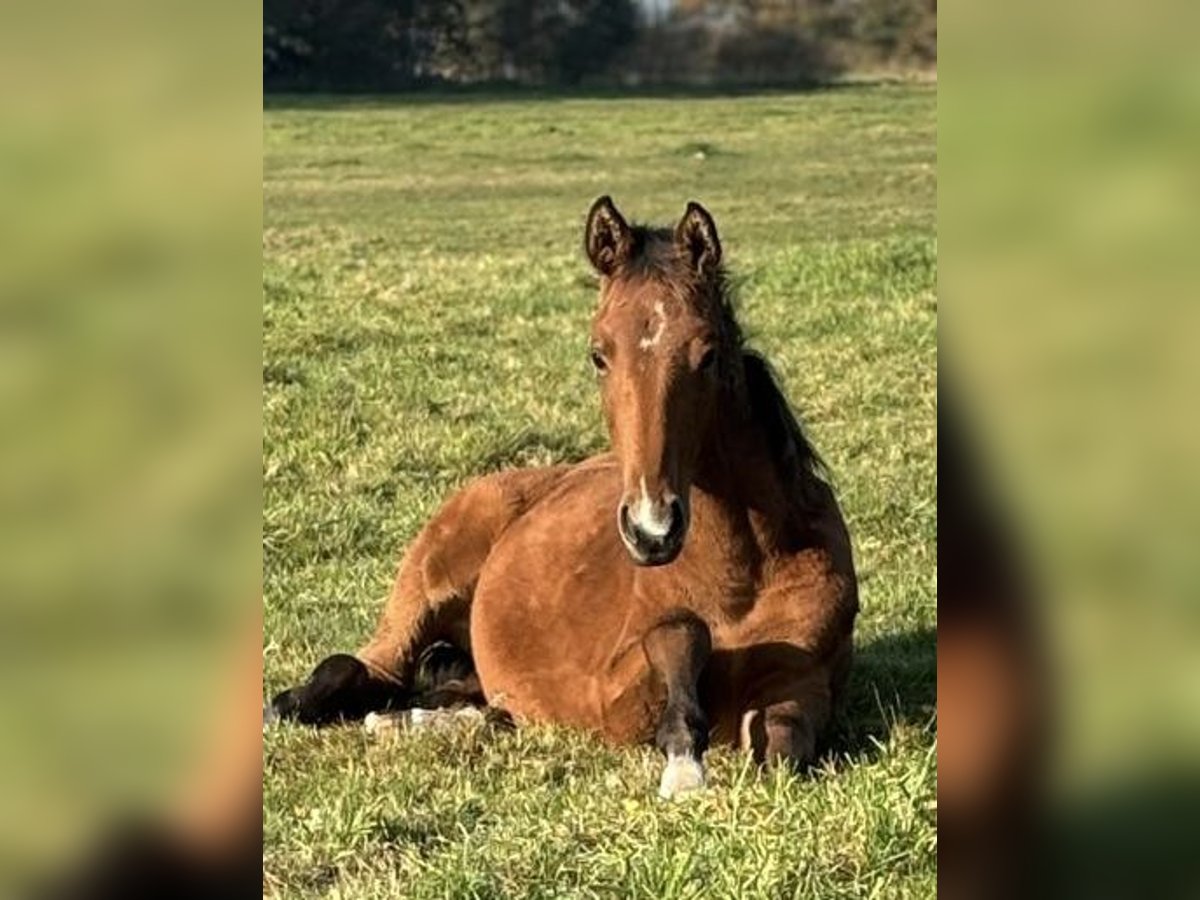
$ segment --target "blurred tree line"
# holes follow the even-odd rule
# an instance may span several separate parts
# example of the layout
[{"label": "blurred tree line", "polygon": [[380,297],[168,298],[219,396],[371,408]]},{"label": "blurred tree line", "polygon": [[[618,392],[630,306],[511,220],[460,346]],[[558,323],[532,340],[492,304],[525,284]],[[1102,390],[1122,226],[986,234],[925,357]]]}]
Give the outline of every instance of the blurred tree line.
[{"label": "blurred tree line", "polygon": [[748,84],[818,83],[848,70],[933,68],[936,64],[936,0],[595,0],[264,0],[264,89],[269,90],[386,91],[444,84],[504,83],[525,85]]}]

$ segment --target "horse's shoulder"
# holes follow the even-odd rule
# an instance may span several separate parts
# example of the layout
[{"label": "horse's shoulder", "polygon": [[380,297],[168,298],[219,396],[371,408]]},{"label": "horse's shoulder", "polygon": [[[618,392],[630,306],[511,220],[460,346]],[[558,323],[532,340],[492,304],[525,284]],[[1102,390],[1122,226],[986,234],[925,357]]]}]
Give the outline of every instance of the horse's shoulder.
[{"label": "horse's shoulder", "polygon": [[818,633],[840,633],[852,623],[858,610],[857,579],[848,546],[843,546],[836,533],[828,539],[774,560],[771,566],[772,576],[762,592],[801,614]]}]

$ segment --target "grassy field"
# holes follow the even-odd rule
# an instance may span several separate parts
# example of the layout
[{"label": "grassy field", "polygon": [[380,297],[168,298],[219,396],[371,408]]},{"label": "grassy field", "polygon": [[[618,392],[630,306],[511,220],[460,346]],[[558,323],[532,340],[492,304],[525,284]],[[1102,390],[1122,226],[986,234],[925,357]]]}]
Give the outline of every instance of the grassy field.
[{"label": "grassy field", "polygon": [[581,458],[605,445],[584,339],[595,293],[580,247],[583,216],[594,196],[607,192],[635,219],[674,222],[692,197],[714,212],[739,289],[741,317],[754,343],[770,356],[831,470],[854,538],[861,581],[859,665],[827,762],[811,777],[761,776],[730,750],[710,752],[710,790],[679,803],[659,802],[653,749],[612,750],[565,729],[411,735],[389,743],[373,743],[358,729],[272,728],[264,737],[264,894],[283,897],[932,897],[936,886],[935,624],[936,620],[936,94],[933,86],[907,85],[726,98],[564,99],[272,100],[264,118],[264,673],[270,693],[296,682],[325,654],[355,648],[371,632],[402,548],[446,495],[472,475],[500,467]]}]

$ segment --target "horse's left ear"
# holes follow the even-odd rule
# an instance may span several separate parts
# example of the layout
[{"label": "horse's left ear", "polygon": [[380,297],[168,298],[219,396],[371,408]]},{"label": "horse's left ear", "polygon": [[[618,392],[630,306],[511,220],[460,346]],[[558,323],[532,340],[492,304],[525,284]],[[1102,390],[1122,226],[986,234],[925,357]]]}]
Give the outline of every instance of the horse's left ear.
[{"label": "horse's left ear", "polygon": [[710,272],[720,265],[722,252],[715,223],[712,217],[705,208],[695,201],[691,201],[675,230],[675,242],[689,257],[696,271],[703,273]]}]

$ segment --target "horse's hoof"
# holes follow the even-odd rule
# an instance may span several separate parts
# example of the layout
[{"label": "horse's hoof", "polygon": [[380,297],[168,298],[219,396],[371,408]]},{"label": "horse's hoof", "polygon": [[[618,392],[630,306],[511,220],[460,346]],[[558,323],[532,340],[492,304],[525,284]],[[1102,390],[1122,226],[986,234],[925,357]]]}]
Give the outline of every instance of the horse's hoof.
[{"label": "horse's hoof", "polygon": [[665,799],[670,799],[683,794],[703,789],[705,785],[705,776],[702,763],[697,759],[687,756],[669,756],[660,781],[659,796]]},{"label": "horse's hoof", "polygon": [[262,726],[264,730],[269,726],[275,723],[279,718],[273,704],[264,704],[262,714]]}]

